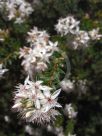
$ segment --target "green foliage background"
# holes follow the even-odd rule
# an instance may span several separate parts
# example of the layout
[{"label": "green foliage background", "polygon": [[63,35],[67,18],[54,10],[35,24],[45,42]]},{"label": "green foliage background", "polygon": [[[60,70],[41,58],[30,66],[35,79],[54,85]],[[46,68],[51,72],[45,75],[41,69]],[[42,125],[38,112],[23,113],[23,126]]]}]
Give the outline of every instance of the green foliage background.
[{"label": "green foliage background", "polygon": [[[71,14],[75,16],[79,20],[81,21],[81,29],[88,30],[99,27],[102,33],[102,0],[43,0],[36,6],[35,4],[35,10],[26,22],[22,24],[14,24],[14,22],[5,20],[5,18],[1,12],[0,17],[0,29],[8,29],[9,35],[3,43],[0,43],[0,62],[3,62],[9,70],[5,75],[0,81],[0,136],[28,136],[28,134],[24,132],[24,127],[27,123],[20,121],[18,117],[17,118],[17,113],[13,113],[11,109],[13,102],[12,98],[15,87],[19,82],[23,82],[25,75],[21,66],[21,60],[18,59],[18,52],[20,47],[26,46],[26,34],[33,26],[37,26],[38,28],[45,29],[52,35],[52,40],[58,40],[61,45],[61,48],[64,48],[66,42],[65,42],[64,38],[60,38],[58,35],[57,37],[55,32],[54,27],[60,17],[64,17]],[[63,126],[65,134],[67,136],[68,132],[76,133],[79,136],[102,136],[102,40],[95,43],[91,43],[89,47],[83,50],[75,51],[68,47],[68,55],[71,65],[71,73],[70,79],[73,79],[77,81],[87,79],[87,93],[79,95],[77,87],[75,93],[65,94],[63,91],[60,95],[59,101],[63,106],[67,103],[71,103],[75,104],[78,114],[76,120],[69,120],[63,115],[56,120],[55,125],[58,127]],[[38,126],[31,124],[35,129],[40,128],[41,132],[42,132],[42,136],[55,136],[47,131],[44,126]],[[64,77],[63,71],[59,71],[63,68],[57,70],[57,75],[52,79],[56,85],[58,81]],[[11,120],[8,124],[4,119],[5,114],[9,116]],[[45,75],[46,79],[44,79],[47,83],[47,77],[49,73],[46,72]],[[53,70],[53,65],[50,65],[50,70],[54,71]],[[62,70],[66,70],[65,66]],[[62,77],[59,75],[62,74]],[[55,56],[56,58],[56,53]]]}]

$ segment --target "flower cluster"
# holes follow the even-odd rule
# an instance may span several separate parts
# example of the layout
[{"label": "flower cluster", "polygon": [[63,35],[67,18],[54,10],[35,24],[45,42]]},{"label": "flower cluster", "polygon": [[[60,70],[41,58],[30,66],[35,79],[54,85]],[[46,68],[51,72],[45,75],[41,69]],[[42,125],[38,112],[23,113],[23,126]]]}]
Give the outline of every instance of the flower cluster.
[{"label": "flower cluster", "polygon": [[[55,51],[59,51],[58,46],[57,48],[58,42],[54,42],[50,41],[50,37],[48,33],[45,31],[41,31],[36,27],[32,28],[27,34],[27,43],[31,46],[25,46],[21,49],[20,47],[19,58],[22,58],[22,65],[29,76],[25,80],[24,84],[20,84],[17,86],[17,90],[14,94],[14,105],[12,108],[20,113],[21,117],[27,121],[27,122],[31,122],[40,124],[53,122],[55,118],[55,116],[59,115],[59,112],[55,109],[61,107],[61,106],[57,101],[57,97],[60,93],[61,89],[58,90],[53,93],[51,93],[54,89],[50,87],[42,84],[44,82],[42,81],[33,81],[29,80],[29,77],[30,77],[32,80],[34,75],[36,79],[36,74],[34,73],[39,73],[45,71],[48,67],[48,65],[50,62],[51,57]],[[59,19],[58,24],[55,26],[58,33],[59,33],[63,36],[70,34],[69,36],[72,41],[70,42],[72,45],[75,50],[79,47],[87,47],[90,40],[99,40],[102,36],[102,35],[98,34],[99,30],[98,28],[88,32],[82,30],[81,31],[79,26],[80,22],[76,20],[73,16],[69,16],[63,19]],[[65,77],[60,83],[61,88],[68,93],[72,92],[75,88],[75,81],[68,80],[69,73],[68,72],[68,76]],[[77,117],[77,113],[72,106],[72,104],[66,104],[65,107],[64,112],[66,116],[70,119]],[[85,86],[84,82],[79,82],[78,84],[80,88],[80,89],[85,90]],[[63,135],[62,129],[59,133],[59,135]],[[68,65],[70,68],[69,64]]]},{"label": "flower cluster", "polygon": [[77,49],[79,46],[84,45],[83,47],[87,47],[88,45],[88,41],[89,43],[90,38],[87,32],[86,31],[82,31],[80,30],[76,35],[74,41],[73,40],[73,45],[74,49]]},{"label": "flower cluster", "polygon": [[2,66],[3,68],[3,64],[0,64],[0,79],[7,70],[8,72],[8,69],[3,69]]},{"label": "flower cluster", "polygon": [[77,112],[75,112],[74,107],[73,109],[72,104],[66,104],[65,107],[65,113],[71,120],[71,118],[75,118],[77,116]]},{"label": "flower cluster", "polygon": [[8,19],[10,20],[15,19],[15,23],[20,23],[24,22],[25,18],[29,16],[33,11],[33,9],[30,3],[29,3],[24,0],[7,0],[7,1],[3,3],[2,1],[2,5],[4,5],[6,9],[8,15]]},{"label": "flower cluster", "polygon": [[71,36],[67,34],[71,34],[73,36],[72,41],[69,42],[71,43],[73,48],[76,49],[80,47],[87,47],[90,40],[100,40],[102,37],[102,35],[97,33],[99,33],[99,28],[94,29],[88,32],[83,30],[80,30],[79,23],[80,25],[80,22],[76,20],[75,19],[73,16],[67,16],[66,18],[62,18],[58,20],[58,24],[55,26],[55,30],[56,28],[57,32],[61,34],[61,36],[68,35],[69,37]]},{"label": "flower cluster", "polygon": [[28,35],[27,42],[30,43],[31,47],[33,44],[33,46],[39,44],[43,44],[43,45],[48,43],[49,37],[50,37],[48,33],[45,31],[41,31],[37,29],[39,28],[35,27],[32,29],[31,30],[31,31],[27,33]]},{"label": "flower cluster", "polygon": [[63,37],[63,35],[66,35],[70,33],[72,34],[76,34],[79,30],[79,24],[80,22],[75,20],[73,16],[67,16],[69,17],[59,19],[58,22],[57,26],[56,24],[55,27],[55,28],[59,34],[60,33]]},{"label": "flower cluster", "polygon": [[52,55],[55,52],[53,51],[58,51],[58,47],[57,46],[58,42],[53,43],[53,42],[49,40],[49,35],[45,32],[47,31],[38,31],[37,27],[34,27],[29,33],[28,31],[28,36],[27,40],[30,44],[30,47],[25,47],[20,49],[20,58],[22,57],[23,59],[22,64],[24,67],[25,71],[26,71],[31,75],[33,71],[39,72],[44,71],[45,71],[47,67],[47,63],[49,63],[49,59]]},{"label": "flower cluster", "polygon": [[56,109],[55,111],[55,107],[61,107],[61,106],[57,101],[57,97],[60,93],[61,90],[60,89],[56,91],[53,93],[51,93],[52,88],[48,86],[42,85],[42,81],[39,81],[33,82],[29,80],[29,76],[28,76],[25,81],[24,84],[21,84],[17,86],[17,90],[14,95],[14,106],[12,108],[20,112],[22,118],[26,119],[26,121],[40,124],[44,123],[48,123],[52,122],[55,118],[55,116],[59,115],[59,113]]}]

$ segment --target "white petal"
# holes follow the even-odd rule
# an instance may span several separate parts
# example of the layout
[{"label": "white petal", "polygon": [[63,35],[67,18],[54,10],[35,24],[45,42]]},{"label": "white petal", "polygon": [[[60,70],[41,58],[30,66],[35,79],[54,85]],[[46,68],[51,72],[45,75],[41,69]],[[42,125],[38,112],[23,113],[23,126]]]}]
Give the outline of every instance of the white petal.
[{"label": "white petal", "polygon": [[40,101],[37,99],[35,102],[35,107],[38,109],[40,109]]},{"label": "white petal", "polygon": [[29,75],[28,75],[24,82],[25,86],[28,82],[29,80]]},{"label": "white petal", "polygon": [[61,90],[62,89],[58,89],[58,90],[54,92],[51,96],[51,99],[54,99],[60,94]]},{"label": "white petal", "polygon": [[43,83],[43,81],[36,81],[37,84],[39,84]]},{"label": "white petal", "polygon": [[22,103],[18,103],[16,104],[11,108],[18,108],[22,106]]},{"label": "white petal", "polygon": [[45,106],[42,110],[44,113],[49,111],[49,109],[52,108],[48,105],[45,105]]},{"label": "white petal", "polygon": [[30,117],[32,115],[33,111],[28,111],[30,112],[27,112],[25,116],[26,116],[26,118]]},{"label": "white petal", "polygon": [[25,94],[20,93],[15,95],[17,96],[15,97],[19,97],[26,98],[28,96]]},{"label": "white petal", "polygon": [[51,95],[50,91],[48,90],[43,90],[43,93],[45,97],[50,97]]},{"label": "white petal", "polygon": [[47,86],[43,86],[42,85],[41,90],[45,91],[49,90],[48,91],[52,90],[52,88]]},{"label": "white petal", "polygon": [[55,107],[60,107],[58,108],[63,107],[58,103],[56,103]]},{"label": "white petal", "polygon": [[37,94],[37,98],[42,99],[44,99],[45,98],[43,94],[40,92]]},{"label": "white petal", "polygon": [[41,100],[40,99],[40,103],[43,105],[45,105],[48,101],[46,98]]}]

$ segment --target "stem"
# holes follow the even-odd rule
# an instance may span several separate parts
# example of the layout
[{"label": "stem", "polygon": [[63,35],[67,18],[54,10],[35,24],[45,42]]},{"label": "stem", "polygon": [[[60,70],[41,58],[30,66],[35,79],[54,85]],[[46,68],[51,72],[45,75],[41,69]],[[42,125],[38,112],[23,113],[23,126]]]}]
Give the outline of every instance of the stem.
[{"label": "stem", "polygon": [[69,59],[70,58],[66,55],[65,59],[66,63],[67,70],[65,75],[64,79],[68,79],[71,74],[71,65]]}]

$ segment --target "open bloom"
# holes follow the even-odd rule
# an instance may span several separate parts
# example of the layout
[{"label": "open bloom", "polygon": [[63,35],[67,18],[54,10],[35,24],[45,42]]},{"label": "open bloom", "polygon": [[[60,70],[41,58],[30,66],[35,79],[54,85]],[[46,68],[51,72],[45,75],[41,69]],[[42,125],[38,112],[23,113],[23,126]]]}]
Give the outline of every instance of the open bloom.
[{"label": "open bloom", "polygon": [[51,95],[50,89],[46,89],[48,88],[45,89],[45,87],[43,93],[45,97],[46,98],[41,101],[42,102],[44,106],[44,110],[45,112],[49,111],[50,108],[57,107],[61,107],[61,106],[57,101],[56,99],[59,94],[61,90],[62,89],[60,89],[56,91],[52,94]]},{"label": "open bloom", "polygon": [[61,107],[61,105],[57,102],[57,98],[61,90],[60,89],[56,91],[55,91],[52,95],[50,91],[54,89],[48,86],[42,85],[42,81],[39,81],[33,82],[29,80],[29,77],[27,77],[24,83],[24,84],[25,85],[21,84],[17,86],[17,90],[14,95],[14,104],[12,108],[20,112],[20,114],[22,117],[22,118],[26,119],[26,121],[30,122],[34,122],[40,124],[44,123],[48,123],[52,122],[55,118],[55,116],[59,115],[59,112],[54,108],[57,107]]},{"label": "open bloom", "polygon": [[39,28],[35,27],[34,28],[30,30],[31,31],[27,33],[28,35],[27,42],[31,44],[31,45],[40,44],[47,43],[49,39],[50,36],[49,35],[46,31],[41,31],[37,29]]}]

